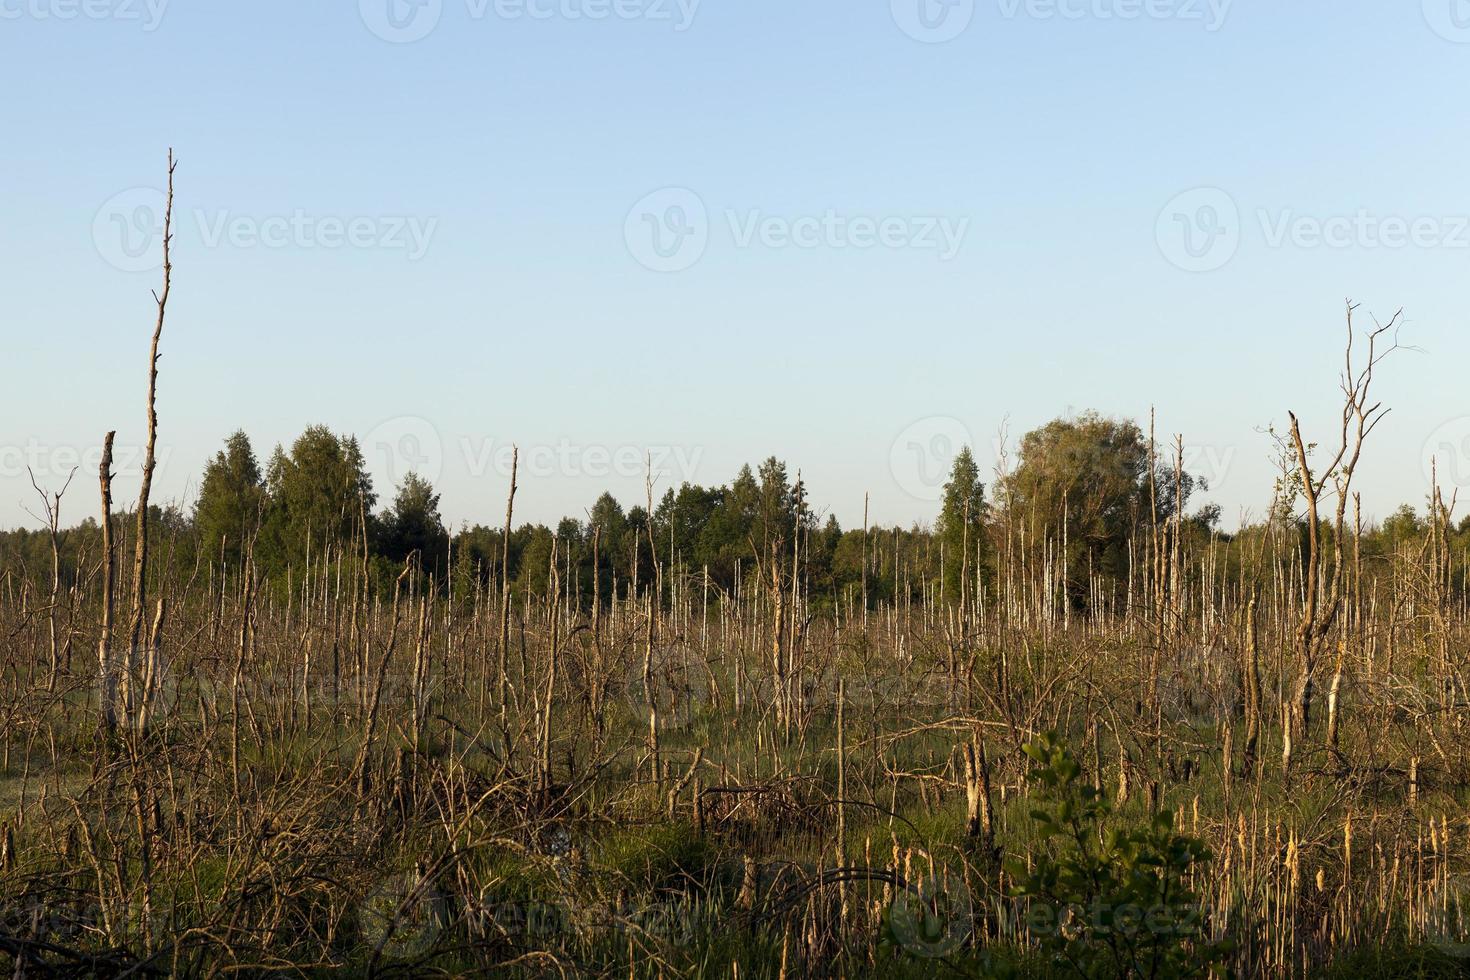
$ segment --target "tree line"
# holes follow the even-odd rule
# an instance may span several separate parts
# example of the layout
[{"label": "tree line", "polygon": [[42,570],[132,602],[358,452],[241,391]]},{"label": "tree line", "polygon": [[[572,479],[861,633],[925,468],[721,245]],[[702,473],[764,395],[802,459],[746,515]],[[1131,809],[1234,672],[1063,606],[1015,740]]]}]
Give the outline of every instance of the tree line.
[{"label": "tree line", "polygon": [[[440,495],[426,479],[409,472],[382,505],[357,438],[311,425],[289,447],[277,446],[262,466],[248,435],[237,430],[207,464],[193,508],[151,507],[167,570],[180,575],[204,568],[227,576],[249,568],[264,582],[285,582],[293,569],[345,560],[368,562],[385,587],[410,560],[421,570],[424,587],[464,591],[508,576],[515,595],[544,596],[555,551],[563,589],[583,605],[661,590],[672,575],[694,576],[718,594],[730,594],[768,566],[796,576],[814,603],[860,600],[874,604],[907,595],[959,602],[997,588],[1008,552],[1029,541],[1051,539],[1066,587],[1081,607],[1090,592],[1120,593],[1139,564],[1138,533],[1153,527],[1185,540],[1237,543],[1236,562],[1268,561],[1267,551],[1247,543],[1286,540],[1305,550],[1309,536],[1300,493],[1287,468],[1265,520],[1229,534],[1219,529],[1220,508],[1210,503],[1188,510],[1206,483],[1182,468],[1178,447],[1162,448],[1134,422],[1087,413],[1051,421],[1021,438],[1016,466],[986,484],[968,446],[957,453],[932,524],[846,529],[815,506],[802,479],[774,456],[717,487],[687,483],[630,507],[604,492],[581,517],[566,516],[553,526],[526,522],[512,529],[507,549],[503,528],[476,523],[451,530],[440,514]],[[54,570],[68,583],[88,574],[101,546],[95,518],[67,530],[49,530],[0,532],[0,558],[7,568]],[[1433,513],[1404,505],[1379,525],[1365,529],[1359,547],[1369,561],[1424,540],[1436,523]],[[1470,544],[1469,518],[1446,530],[1445,545],[1458,552]]]}]

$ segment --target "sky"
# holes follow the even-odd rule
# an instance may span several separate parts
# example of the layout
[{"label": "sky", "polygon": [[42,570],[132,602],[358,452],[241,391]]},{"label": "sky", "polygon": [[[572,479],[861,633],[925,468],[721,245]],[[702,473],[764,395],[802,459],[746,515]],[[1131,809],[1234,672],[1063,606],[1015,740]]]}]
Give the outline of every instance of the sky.
[{"label": "sky", "polygon": [[1392,410],[1366,447],[1358,484],[1369,517],[1425,499],[1432,457],[1445,489],[1470,488],[1470,196],[1466,192],[1470,6],[1465,0],[310,0],[0,0],[0,318],[5,382],[0,424],[0,526],[36,526],[41,507],[30,478],[55,491],[78,469],[63,503],[64,524],[95,514],[101,438],[117,430],[117,500],[136,496],[146,430],[147,353],[158,283],[166,150],[177,152],[173,289],[160,359],[158,468],[154,499],[190,507],[205,463],[232,430],[245,429],[262,459],[316,422],[359,437],[382,497],[411,469],[436,481],[450,523],[501,520],[512,444],[521,449],[518,516],[539,522],[583,513],[604,488],[636,504],[652,463],[656,495],[677,483],[723,484],[744,464],[774,455],[801,472],[817,507],[859,527],[866,495],[875,523],[930,522],[952,453],[971,442],[985,474],[1036,425],[1089,410],[1146,423],[1154,410],[1160,442],[1184,436],[1186,468],[1207,479],[1228,527],[1262,513],[1271,498],[1273,437],[1295,410],[1310,441],[1334,439],[1348,299],[1362,329],[1402,311],[1401,349],[1380,365],[1374,392]]}]

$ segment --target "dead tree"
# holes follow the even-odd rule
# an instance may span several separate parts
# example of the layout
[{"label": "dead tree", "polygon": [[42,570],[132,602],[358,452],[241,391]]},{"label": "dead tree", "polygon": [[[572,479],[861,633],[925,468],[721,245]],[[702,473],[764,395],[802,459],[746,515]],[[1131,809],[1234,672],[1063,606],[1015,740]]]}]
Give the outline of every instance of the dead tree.
[{"label": "dead tree", "polygon": [[[157,691],[158,651],[165,607],[161,598],[154,619],[154,630],[145,637],[149,548],[148,534],[149,508],[153,475],[156,467],[157,422],[156,401],[159,349],[171,287],[171,244],[172,230],[174,157],[171,149],[168,155],[168,175],[163,237],[163,282],[161,291],[155,293],[156,319],[150,348],[147,411],[148,432],[136,518],[132,605],[129,632],[129,644],[124,663],[124,708],[129,724],[138,727],[145,726],[149,710],[149,702]],[[143,677],[138,676],[138,655],[147,643],[142,666]]]},{"label": "dead tree", "polygon": [[647,461],[645,481],[647,518],[644,529],[650,548],[650,557],[653,568],[648,617],[646,621],[645,652],[643,667],[643,682],[645,698],[651,709],[656,712],[658,706],[653,674],[655,647],[658,640],[658,632],[662,595],[662,571],[659,560],[656,542],[653,533],[653,479],[650,453]]},{"label": "dead tree", "polygon": [[1249,777],[1255,769],[1262,726],[1262,692],[1257,621],[1257,598],[1252,594],[1246,612],[1246,654],[1243,666],[1243,679],[1246,733],[1243,762],[1243,775]]},{"label": "dead tree", "polygon": [[[54,691],[62,668],[62,658],[58,634],[57,613],[61,585],[60,522],[61,502],[75,475],[75,467],[69,474],[60,492],[48,493],[40,488],[28,466],[31,484],[43,501],[52,560],[52,570],[48,612],[49,667],[46,691],[50,693]],[[70,637],[66,642],[70,650]]]},{"label": "dead tree", "polygon": [[[1386,324],[1377,324],[1367,335],[1368,352],[1365,365],[1357,367],[1354,362],[1354,304],[1347,304],[1347,337],[1341,386],[1344,398],[1338,443],[1332,457],[1320,471],[1314,471],[1296,414],[1289,412],[1291,443],[1295,451],[1301,492],[1305,500],[1308,539],[1303,574],[1303,589],[1300,620],[1295,633],[1295,646],[1300,669],[1291,721],[1299,742],[1309,734],[1317,662],[1343,605],[1345,584],[1345,517],[1351,486],[1365,441],[1389,410],[1369,399],[1375,369],[1381,360],[1398,348],[1396,340],[1381,352],[1378,348],[1380,338],[1397,327],[1403,311],[1396,312]],[[1323,555],[1321,505],[1330,488],[1336,494],[1332,561],[1328,568]]]},{"label": "dead tree", "polygon": [[115,432],[108,432],[105,437],[99,475],[102,509],[103,584],[101,633],[98,646],[99,692],[100,721],[104,732],[110,734],[116,728],[117,680],[111,653],[111,641],[115,600],[116,561],[111,507],[112,501],[112,467]]},{"label": "dead tree", "polygon": [[510,584],[509,570],[510,542],[515,494],[517,489],[518,447],[513,447],[512,464],[507,502],[506,515],[502,538],[501,593],[497,675],[497,698],[502,718],[508,714],[508,664]]},{"label": "dead tree", "polygon": [[970,838],[979,840],[983,852],[989,855],[995,844],[991,796],[991,773],[983,741],[977,732],[970,741],[962,745],[966,790],[967,814],[967,834]]}]

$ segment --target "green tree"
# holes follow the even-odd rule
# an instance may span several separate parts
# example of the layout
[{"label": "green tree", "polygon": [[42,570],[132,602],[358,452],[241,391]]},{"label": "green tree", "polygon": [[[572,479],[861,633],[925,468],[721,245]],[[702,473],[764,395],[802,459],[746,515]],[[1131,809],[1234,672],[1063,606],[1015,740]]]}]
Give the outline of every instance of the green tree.
[{"label": "green tree", "polygon": [[401,564],[410,554],[419,553],[424,570],[443,577],[448,555],[449,537],[439,512],[440,497],[429,482],[413,472],[408,472],[398,489],[392,506],[383,516],[381,530],[382,554],[396,564]]},{"label": "green tree", "polygon": [[604,492],[596,501],[590,511],[587,526],[589,537],[594,528],[601,532],[601,549],[607,551],[609,541],[618,540],[626,526],[626,518],[622,506],[610,493]]},{"label": "green tree", "polygon": [[722,488],[719,503],[712,512],[701,535],[703,553],[710,563],[712,576],[724,588],[732,588],[734,581],[736,564],[754,557],[751,545],[754,525],[760,506],[760,487],[750,467],[746,464],[739,472],[728,488]]},{"label": "green tree", "polygon": [[299,564],[310,554],[318,554],[328,545],[338,547],[356,536],[366,515],[371,515],[376,499],[370,476],[366,472],[362,453],[356,437],[335,435],[323,426],[312,426],[293,443],[289,455],[278,446],[268,467],[267,482],[271,500],[269,520],[277,564]]},{"label": "green tree", "polygon": [[266,495],[260,468],[248,437],[243,431],[237,431],[226,440],[225,447],[207,464],[193,517],[205,554],[209,560],[222,560],[229,566],[238,565],[245,545],[254,537],[262,519],[266,501]]},{"label": "green tree", "polygon": [[1066,531],[1069,578],[1074,594],[1085,587],[1089,565],[1121,582],[1127,573],[1128,539],[1146,513],[1150,454],[1147,441],[1135,423],[1088,413],[1073,419],[1057,419],[1022,437],[1019,466],[1003,483],[1003,499],[1011,522],[1028,528],[1033,540],[1044,534],[1059,542]]},{"label": "green tree", "polygon": [[789,546],[798,522],[797,491],[788,481],[788,472],[785,463],[773,457],[768,457],[758,469],[759,487],[757,502],[756,522],[757,544],[766,550],[777,543]]},{"label": "green tree", "polygon": [[589,512],[585,533],[587,541],[586,547],[590,561],[593,535],[597,535],[598,584],[601,591],[600,600],[606,601],[614,597],[614,584],[619,581],[626,582],[628,577],[628,553],[621,546],[626,535],[627,520],[621,505],[610,493],[604,492],[597,500]]},{"label": "green tree", "polygon": [[515,570],[514,582],[517,595],[543,597],[547,594],[550,583],[550,563],[555,536],[551,530],[543,525],[521,527],[512,537],[521,539],[518,566]]},{"label": "green tree", "polygon": [[972,584],[978,575],[984,576],[985,537],[983,530],[986,512],[985,487],[979,478],[979,470],[970,448],[965,445],[955,457],[949,480],[944,486],[941,510],[935,531],[944,553],[944,599],[956,600],[964,593],[961,583],[967,572]]},{"label": "green tree", "polygon": [[677,491],[669,490],[654,515],[655,537],[659,544],[661,560],[668,560],[671,556],[667,554],[671,529],[674,554],[687,566],[696,571],[718,559],[718,547],[706,537],[705,533],[722,501],[723,488],[708,489],[685,482]]}]

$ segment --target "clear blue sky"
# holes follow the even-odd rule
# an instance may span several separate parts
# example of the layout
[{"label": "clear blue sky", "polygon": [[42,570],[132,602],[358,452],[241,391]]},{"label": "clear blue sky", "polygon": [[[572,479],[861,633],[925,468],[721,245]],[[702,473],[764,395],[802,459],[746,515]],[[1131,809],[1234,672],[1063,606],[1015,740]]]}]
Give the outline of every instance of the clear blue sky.
[{"label": "clear blue sky", "polygon": [[[96,512],[95,450],[110,427],[124,448],[143,440],[146,350],[157,270],[133,271],[170,144],[179,154],[175,290],[162,359],[160,497],[184,501],[224,436],[243,426],[262,457],[314,421],[363,436],[382,491],[403,463],[380,447],[400,446],[439,479],[446,517],[497,522],[505,489],[495,450],[514,441],[542,456],[522,483],[519,512],[530,520],[582,512],[605,484],[631,504],[643,489],[628,460],[650,447],[678,447],[696,482],[725,482],[742,462],[776,454],[803,471],[814,498],[854,525],[869,491],[875,521],[932,519],[924,466],[967,430],[987,471],[1004,421],[1014,437],[1056,415],[1089,408],[1144,420],[1156,405],[1161,435],[1182,432],[1229,525],[1270,498],[1269,425],[1296,409],[1314,438],[1330,439],[1345,297],[1383,318],[1404,306],[1411,352],[1383,366],[1380,395],[1394,407],[1363,464],[1364,507],[1377,516],[1425,494],[1424,445],[1458,446],[1452,475],[1469,485],[1470,201],[1466,181],[1470,8],[1456,0],[1215,0],[955,0],[800,0],[331,0],[224,3],[148,0],[0,0],[0,132],[5,410],[0,419],[0,526],[32,522],[27,461],[58,487],[73,458],[84,468],[65,503],[68,521]],[[125,463],[118,496],[137,492]]]}]

